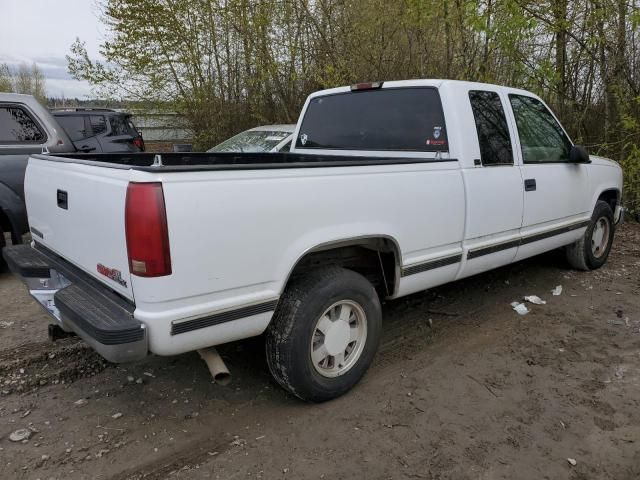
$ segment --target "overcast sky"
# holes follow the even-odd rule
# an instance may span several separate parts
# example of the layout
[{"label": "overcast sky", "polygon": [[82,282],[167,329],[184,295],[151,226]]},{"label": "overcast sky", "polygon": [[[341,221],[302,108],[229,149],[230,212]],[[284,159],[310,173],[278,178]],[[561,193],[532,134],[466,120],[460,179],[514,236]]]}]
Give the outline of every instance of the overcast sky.
[{"label": "overcast sky", "polygon": [[96,0],[0,0],[0,62],[16,66],[23,62],[30,64],[35,62],[43,72],[46,78],[46,87],[48,96],[59,96],[83,98],[91,93],[88,83],[75,80],[67,73],[65,55],[69,53],[71,45],[77,37],[86,42],[88,53],[92,59],[97,59],[99,44],[103,41],[105,29],[99,20],[99,11]]}]

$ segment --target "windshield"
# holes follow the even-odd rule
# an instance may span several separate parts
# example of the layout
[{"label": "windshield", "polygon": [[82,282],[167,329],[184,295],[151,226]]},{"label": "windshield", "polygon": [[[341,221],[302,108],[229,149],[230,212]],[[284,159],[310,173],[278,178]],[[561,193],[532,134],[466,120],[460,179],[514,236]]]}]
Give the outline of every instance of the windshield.
[{"label": "windshield", "polygon": [[208,150],[208,152],[267,152],[271,150],[284,140],[291,135],[291,132],[281,131],[245,131],[235,136]]}]

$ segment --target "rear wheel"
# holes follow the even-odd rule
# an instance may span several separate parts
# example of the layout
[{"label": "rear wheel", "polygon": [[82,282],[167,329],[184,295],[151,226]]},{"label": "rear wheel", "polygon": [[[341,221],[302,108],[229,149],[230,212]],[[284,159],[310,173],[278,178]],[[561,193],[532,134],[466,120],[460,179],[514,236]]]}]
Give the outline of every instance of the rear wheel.
[{"label": "rear wheel", "polygon": [[595,206],[591,221],[582,238],[577,242],[571,245],[566,248],[567,256],[568,261],[572,267],[581,270],[591,270],[599,268],[606,263],[608,257],[612,246],[615,228],[613,213],[609,204],[603,201],[598,201]]},{"label": "rear wheel", "polygon": [[344,394],[360,381],[373,360],[379,343],[381,328],[381,307],[376,291],[369,281],[358,273],[337,267],[319,269],[294,280],[286,289],[267,332],[266,345],[267,360],[272,374],[281,386],[303,400],[317,402],[328,400]]}]

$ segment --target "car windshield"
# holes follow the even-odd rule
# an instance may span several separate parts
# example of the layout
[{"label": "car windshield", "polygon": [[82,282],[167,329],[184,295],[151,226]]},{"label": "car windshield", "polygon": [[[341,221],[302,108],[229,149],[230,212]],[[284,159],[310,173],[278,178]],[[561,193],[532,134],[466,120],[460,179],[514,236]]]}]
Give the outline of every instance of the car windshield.
[{"label": "car windshield", "polygon": [[292,132],[263,130],[255,131],[245,131],[231,138],[208,150],[208,152],[267,152],[271,150],[292,134]]}]

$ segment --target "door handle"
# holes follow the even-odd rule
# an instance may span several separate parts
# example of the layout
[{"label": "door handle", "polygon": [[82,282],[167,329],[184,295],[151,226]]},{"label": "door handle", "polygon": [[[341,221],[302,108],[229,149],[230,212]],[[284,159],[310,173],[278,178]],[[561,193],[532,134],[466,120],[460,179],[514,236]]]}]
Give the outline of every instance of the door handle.
[{"label": "door handle", "polygon": [[536,189],[536,179],[525,179],[524,183],[525,189],[525,191],[535,191]]},{"label": "door handle", "polygon": [[68,195],[67,191],[65,191],[58,189],[57,192],[57,205],[59,208],[67,210],[68,208]]}]

